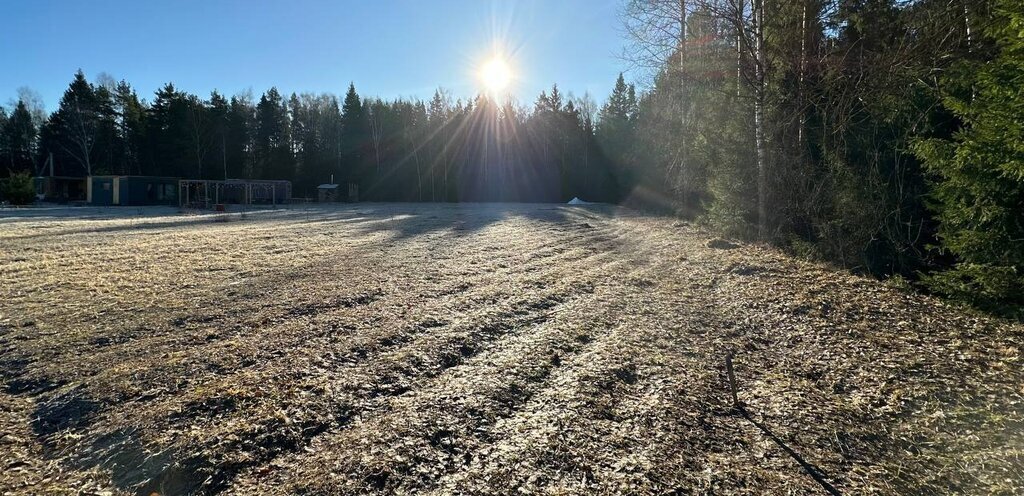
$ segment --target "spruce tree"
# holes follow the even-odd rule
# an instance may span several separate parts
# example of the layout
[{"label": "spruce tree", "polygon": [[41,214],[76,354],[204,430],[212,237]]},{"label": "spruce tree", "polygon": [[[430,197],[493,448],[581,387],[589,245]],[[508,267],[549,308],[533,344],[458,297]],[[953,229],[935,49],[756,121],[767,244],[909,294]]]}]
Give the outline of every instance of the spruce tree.
[{"label": "spruce tree", "polygon": [[4,135],[3,141],[7,159],[6,163],[11,173],[28,172],[34,172],[33,165],[37,132],[30,113],[24,101],[19,100],[12,113],[0,129]]},{"label": "spruce tree", "polygon": [[1015,308],[1018,313],[1024,305],[1024,161],[1021,141],[1024,137],[1024,86],[1020,83],[1024,70],[1024,5],[1014,0],[1003,0],[997,3],[997,13],[987,33],[998,43],[999,53],[990,63],[964,64],[957,73],[964,81],[950,81],[952,86],[970,88],[963,96],[948,96],[943,103],[965,124],[952,140],[931,140],[920,142],[916,148],[933,177],[932,205],[940,221],[939,234],[943,247],[958,258],[951,270],[932,275],[927,281],[933,289],[990,308]]},{"label": "spruce tree", "polygon": [[210,96],[208,109],[210,132],[210,165],[207,169],[207,178],[227,179],[228,168],[227,163],[227,148],[230,107],[227,99],[215,89]]},{"label": "spruce tree", "polygon": [[111,83],[112,79],[103,85],[94,85],[95,108],[97,119],[97,129],[94,148],[95,160],[94,170],[101,174],[112,174],[117,172],[116,168],[120,158],[117,151],[120,143],[117,120],[118,120],[112,89],[116,89],[116,83]]},{"label": "spruce tree", "polygon": [[625,188],[617,192],[617,196],[623,197],[629,194],[628,189],[639,180],[638,176],[631,163],[636,135],[635,118],[638,112],[635,91],[632,85],[628,85],[620,72],[609,98],[599,112],[599,120],[595,129],[596,139],[610,163],[617,182]]},{"label": "spruce tree", "polygon": [[116,172],[120,174],[130,174],[141,175],[147,173],[150,168],[148,165],[144,166],[147,158],[144,154],[146,147],[145,137],[146,123],[146,109],[134,90],[127,82],[121,81],[116,87],[114,94],[114,105],[117,117],[118,131],[118,140]]},{"label": "spruce tree", "polygon": [[48,149],[60,152],[61,163],[75,163],[74,167],[67,168],[64,173],[70,174],[93,175],[96,154],[94,150],[101,126],[101,111],[97,101],[95,88],[87,81],[83,72],[79,70],[62,97],[57,111],[52,114],[48,122],[48,136],[47,143],[52,146]]},{"label": "spruce tree", "polygon": [[209,179],[217,176],[204,164],[211,147],[213,125],[209,115],[209,110],[206,102],[196,95],[188,94],[185,97],[186,126],[190,151],[189,155],[190,161],[187,171],[188,176],[203,179]]},{"label": "spruce tree", "polygon": [[364,187],[370,184],[371,179],[368,175],[369,171],[367,165],[366,153],[369,148],[370,135],[367,120],[360,97],[356,91],[354,83],[350,83],[343,102],[341,113],[341,144],[342,168],[339,179],[342,184],[348,182],[362,185]]},{"label": "spruce tree", "polygon": [[9,173],[5,166],[10,163],[9,153],[6,134],[6,128],[8,119],[6,111],[1,105],[0,108],[0,177],[6,177]]},{"label": "spruce tree", "polygon": [[186,94],[177,90],[173,84],[169,83],[157,91],[153,102],[149,109],[146,130],[148,145],[153,161],[153,174],[174,177],[194,177],[195,163],[195,151],[191,127],[190,104]]},{"label": "spruce tree", "polygon": [[255,147],[259,177],[266,179],[289,180],[295,180],[295,166],[291,148],[290,125],[286,106],[282,97],[276,87],[272,88],[262,95],[256,109],[256,134]]},{"label": "spruce tree", "polygon": [[250,96],[246,95],[235,95],[230,100],[226,134],[226,143],[227,177],[233,179],[248,178],[255,178],[254,166],[255,162],[254,151],[255,119],[255,109]]}]

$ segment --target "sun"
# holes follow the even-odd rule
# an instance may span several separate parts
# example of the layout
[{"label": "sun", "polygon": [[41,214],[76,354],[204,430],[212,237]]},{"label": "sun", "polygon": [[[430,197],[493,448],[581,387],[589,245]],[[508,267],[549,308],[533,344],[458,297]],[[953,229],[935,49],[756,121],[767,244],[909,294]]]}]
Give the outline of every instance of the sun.
[{"label": "sun", "polygon": [[497,96],[506,90],[512,82],[512,72],[508,64],[503,59],[495,57],[488,61],[481,67],[479,75],[480,80],[486,90]]}]

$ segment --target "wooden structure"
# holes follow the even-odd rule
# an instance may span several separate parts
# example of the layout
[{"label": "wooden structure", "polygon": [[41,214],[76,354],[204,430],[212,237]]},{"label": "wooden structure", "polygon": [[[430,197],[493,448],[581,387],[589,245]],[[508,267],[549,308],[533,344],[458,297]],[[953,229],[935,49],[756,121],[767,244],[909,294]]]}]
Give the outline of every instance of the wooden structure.
[{"label": "wooden structure", "polygon": [[211,208],[216,205],[231,204],[252,205],[256,204],[271,205],[291,203],[292,189],[291,182],[286,180],[247,180],[239,179],[217,180],[197,180],[181,179],[179,183],[179,206],[197,208]]},{"label": "wooden structure", "polygon": [[86,180],[86,201],[93,205],[174,205],[178,197],[178,178],[149,176],[89,176]]},{"label": "wooden structure", "polygon": [[338,202],[338,194],[339,184],[322,184],[318,186],[318,202],[322,203],[331,202]]}]

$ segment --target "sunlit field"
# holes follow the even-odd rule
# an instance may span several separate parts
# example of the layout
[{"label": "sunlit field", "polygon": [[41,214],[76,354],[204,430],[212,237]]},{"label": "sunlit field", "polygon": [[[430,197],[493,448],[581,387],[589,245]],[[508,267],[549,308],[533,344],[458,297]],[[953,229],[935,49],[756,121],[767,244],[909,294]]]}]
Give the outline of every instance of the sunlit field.
[{"label": "sunlit field", "polygon": [[[772,249],[724,242],[684,222],[614,207],[543,204],[361,204],[187,216],[172,208],[27,210],[0,218],[0,460],[0,487],[18,494],[205,493],[249,494],[398,493],[474,494],[697,493],[727,494],[1020,492],[1024,441],[1020,328],[896,287],[787,257]],[[738,395],[746,410],[733,406],[724,362],[733,351]]]}]

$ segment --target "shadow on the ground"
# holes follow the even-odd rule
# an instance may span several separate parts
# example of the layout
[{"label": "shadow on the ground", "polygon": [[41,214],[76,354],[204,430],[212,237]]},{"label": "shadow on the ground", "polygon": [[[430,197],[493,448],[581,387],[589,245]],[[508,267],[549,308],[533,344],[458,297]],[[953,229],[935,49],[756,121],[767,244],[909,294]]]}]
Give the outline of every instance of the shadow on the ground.
[{"label": "shadow on the ground", "polygon": [[594,204],[583,206],[571,206],[558,204],[472,203],[433,204],[413,203],[367,203],[324,206],[307,206],[297,205],[274,209],[255,209],[247,211],[220,213],[210,212],[188,213],[166,207],[124,207],[120,209],[48,209],[0,219],[0,223],[16,223],[60,220],[67,221],[123,221],[112,225],[96,225],[63,229],[46,226],[31,226],[33,233],[5,237],[11,240],[24,240],[80,234],[96,234],[154,230],[228,222],[290,221],[308,224],[341,223],[358,227],[358,232],[393,231],[396,239],[410,238],[440,230],[450,230],[457,235],[468,235],[484,229],[490,225],[514,218],[521,218],[547,223],[584,222],[588,219],[596,219],[616,208],[612,205]]},{"label": "shadow on the ground", "polygon": [[817,482],[818,482],[827,493],[834,496],[841,496],[841,492],[826,480],[826,474],[817,466],[808,462],[798,453],[791,448],[764,424],[754,419],[747,410],[746,408],[739,407],[740,414],[747,420],[757,427],[768,437],[790,456]]}]

